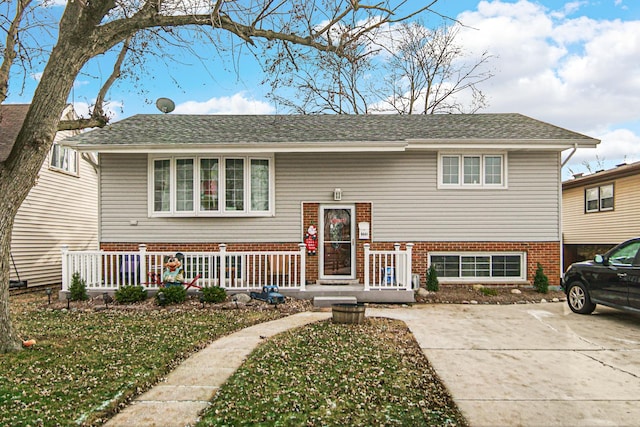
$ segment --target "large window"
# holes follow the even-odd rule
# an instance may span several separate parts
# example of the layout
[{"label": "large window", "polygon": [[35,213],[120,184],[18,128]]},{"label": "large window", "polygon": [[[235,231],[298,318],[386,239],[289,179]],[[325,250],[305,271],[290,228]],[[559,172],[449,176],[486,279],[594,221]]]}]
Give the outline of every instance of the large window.
[{"label": "large window", "polygon": [[440,187],[445,188],[488,188],[505,187],[505,155],[501,154],[441,154],[439,157],[439,177],[438,182]]},{"label": "large window", "polygon": [[259,216],[272,214],[273,205],[273,174],[272,159],[236,156],[222,157],[198,156],[174,156],[161,158],[151,158],[149,162],[149,174],[150,216],[196,216],[241,215]]},{"label": "large window", "polygon": [[437,254],[435,253],[430,255],[429,264],[435,266],[438,277],[445,282],[448,281],[466,281],[505,282],[526,279],[525,258],[523,253],[465,253],[455,254],[445,253]]},{"label": "large window", "polygon": [[585,211],[588,213],[603,211],[609,211],[614,209],[614,185],[612,183],[596,187],[587,188],[585,191]]},{"label": "large window", "polygon": [[74,175],[78,175],[78,155],[76,151],[70,148],[61,146],[56,143],[52,145],[50,160],[50,165],[52,168],[60,170]]}]

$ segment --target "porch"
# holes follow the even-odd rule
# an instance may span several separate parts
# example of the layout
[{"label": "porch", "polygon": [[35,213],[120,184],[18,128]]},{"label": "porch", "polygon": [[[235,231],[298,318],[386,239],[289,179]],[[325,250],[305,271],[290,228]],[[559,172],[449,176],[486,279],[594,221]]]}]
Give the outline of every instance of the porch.
[{"label": "porch", "polygon": [[[298,251],[228,251],[226,244],[221,244],[217,252],[186,252],[177,254],[181,258],[185,286],[191,284],[192,288],[218,286],[222,287],[230,294],[259,290],[266,285],[277,285],[282,294],[301,299],[313,299],[317,297],[355,297],[358,302],[407,303],[415,301],[412,283],[412,243],[407,243],[404,250],[398,242],[392,251],[370,250],[369,244],[364,244],[364,260],[360,277],[355,281],[331,281],[327,284],[310,283],[306,278],[307,251],[304,244],[298,244]],[[162,276],[166,259],[177,255],[173,252],[148,251],[146,245],[142,244],[137,251],[70,251],[65,246],[62,251],[62,282],[61,299],[68,291],[72,276],[77,273],[83,279],[90,294],[112,293],[124,285],[142,285],[152,293],[164,286]]]}]

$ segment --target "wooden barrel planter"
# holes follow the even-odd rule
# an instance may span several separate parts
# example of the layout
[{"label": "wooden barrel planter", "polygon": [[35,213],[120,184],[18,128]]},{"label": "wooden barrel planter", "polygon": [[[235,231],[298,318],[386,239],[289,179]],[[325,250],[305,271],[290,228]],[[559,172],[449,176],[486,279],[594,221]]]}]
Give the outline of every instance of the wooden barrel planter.
[{"label": "wooden barrel planter", "polygon": [[333,323],[356,324],[360,324],[364,322],[365,314],[365,308],[364,304],[360,303],[345,303],[341,304],[336,304],[332,305]]}]

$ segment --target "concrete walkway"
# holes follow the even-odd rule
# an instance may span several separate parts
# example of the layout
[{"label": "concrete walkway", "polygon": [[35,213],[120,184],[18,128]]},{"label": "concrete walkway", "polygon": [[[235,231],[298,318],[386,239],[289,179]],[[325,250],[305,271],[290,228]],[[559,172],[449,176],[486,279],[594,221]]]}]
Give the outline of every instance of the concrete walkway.
[{"label": "concrete walkway", "polygon": [[205,409],[219,388],[235,371],[243,363],[245,359],[263,339],[273,336],[286,330],[329,318],[332,313],[324,312],[304,312],[294,315],[253,326],[216,340],[206,348],[190,357],[169,374],[165,381],[158,384],[137,398],[127,407],[107,422],[105,426],[140,427],[147,426],[170,427],[182,427],[197,423],[199,413]]}]

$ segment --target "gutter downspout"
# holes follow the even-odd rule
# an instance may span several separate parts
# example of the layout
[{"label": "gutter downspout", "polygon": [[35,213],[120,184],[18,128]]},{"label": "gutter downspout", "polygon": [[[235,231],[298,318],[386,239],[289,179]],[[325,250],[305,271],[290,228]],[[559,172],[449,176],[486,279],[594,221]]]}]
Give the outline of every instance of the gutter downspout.
[{"label": "gutter downspout", "polygon": [[579,144],[575,143],[572,150],[565,160],[561,162],[560,172],[559,205],[559,216],[560,220],[559,223],[560,231],[559,229],[560,251],[560,286],[562,283],[563,276],[564,270],[564,234],[562,230],[563,228],[562,213],[563,209],[562,204],[562,169],[566,164],[570,160],[577,150]]},{"label": "gutter downspout", "polygon": [[568,161],[570,160],[577,150],[579,144],[575,143],[574,142],[574,146],[571,152],[568,156],[561,164],[561,168],[565,166]]}]

